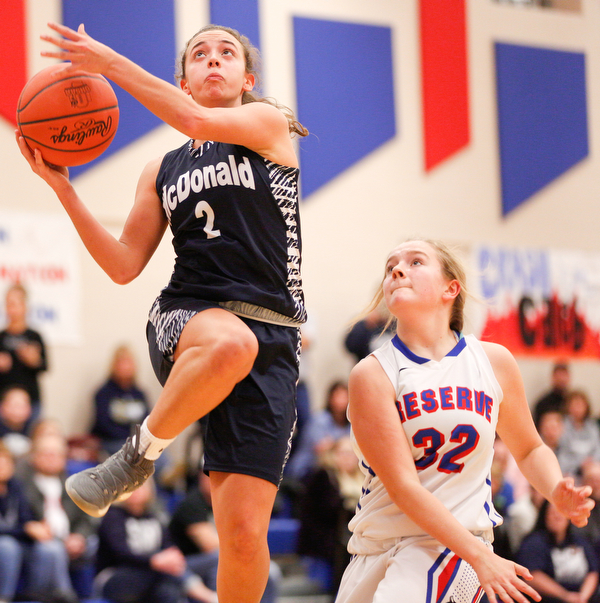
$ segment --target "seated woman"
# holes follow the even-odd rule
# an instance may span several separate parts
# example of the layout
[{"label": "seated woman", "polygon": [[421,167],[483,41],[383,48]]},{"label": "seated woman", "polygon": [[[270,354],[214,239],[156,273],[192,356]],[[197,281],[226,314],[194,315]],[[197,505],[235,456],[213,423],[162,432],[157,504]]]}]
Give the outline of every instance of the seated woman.
[{"label": "seated woman", "polygon": [[590,544],[573,530],[569,521],[549,501],[544,501],[540,509],[537,522],[533,530],[523,541],[517,555],[517,562],[529,568],[533,578],[529,584],[542,595],[542,603],[577,602],[598,603],[600,599],[598,591],[598,561]]}]

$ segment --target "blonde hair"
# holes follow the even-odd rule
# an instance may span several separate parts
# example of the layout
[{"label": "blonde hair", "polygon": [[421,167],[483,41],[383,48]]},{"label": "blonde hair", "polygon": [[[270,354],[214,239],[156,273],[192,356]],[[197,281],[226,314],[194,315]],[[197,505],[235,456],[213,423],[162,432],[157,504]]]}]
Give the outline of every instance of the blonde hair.
[{"label": "blonde hair", "polygon": [[128,344],[123,343],[117,346],[114,351],[111,358],[110,365],[110,373],[113,373],[117,364],[122,357],[127,356],[131,358],[135,362],[136,358],[134,352]]},{"label": "blonde hair", "polygon": [[[441,265],[443,275],[449,280],[457,280],[460,286],[460,291],[453,303],[450,317],[449,326],[452,330],[460,333],[463,329],[464,325],[464,310],[467,299],[469,295],[466,284],[466,275],[464,267],[457,255],[450,250],[450,248],[440,241],[436,240],[415,238],[405,240],[405,242],[416,241],[420,241],[429,245],[435,250],[437,258]],[[356,321],[363,319],[371,312],[383,305],[384,296],[383,287],[383,283],[386,275],[384,275],[373,298],[368,306],[359,316]],[[395,321],[395,317],[390,314],[385,326],[386,329]]]},{"label": "blonde hair", "polygon": [[[192,36],[187,42],[184,49],[180,54],[176,75],[176,79],[180,81],[187,78],[185,70],[186,64],[187,52],[192,41],[200,34],[208,31],[212,31],[216,30],[228,33],[236,39],[242,47],[244,54],[246,72],[254,76],[255,80],[255,86],[260,88],[260,70],[261,58],[258,49],[252,44],[248,38],[232,28],[219,25],[210,24],[203,27]],[[274,99],[263,97],[252,91],[244,91],[242,98],[242,104],[247,104],[253,102],[262,102],[274,106],[282,112],[288,120],[289,130],[291,134],[296,134],[302,137],[307,136],[309,132],[295,117],[293,111],[287,107],[280,104]]]}]

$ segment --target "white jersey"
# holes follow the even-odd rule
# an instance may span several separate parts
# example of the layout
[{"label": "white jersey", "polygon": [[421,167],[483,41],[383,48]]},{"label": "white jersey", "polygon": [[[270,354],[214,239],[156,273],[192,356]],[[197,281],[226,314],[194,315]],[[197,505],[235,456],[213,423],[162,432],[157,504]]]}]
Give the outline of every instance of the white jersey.
[{"label": "white jersey", "polygon": [[[396,391],[396,406],[411,449],[421,484],[441,501],[465,528],[476,534],[489,534],[494,526],[503,521],[492,505],[490,473],[496,427],[502,392],[489,360],[479,341],[472,334],[460,339],[452,350],[439,362],[420,357],[412,353],[397,336],[373,353],[389,378]],[[365,480],[357,511],[349,526],[353,533],[348,547],[351,554],[371,554],[387,550],[396,545],[401,538],[426,534],[393,503],[382,483],[370,467],[356,446]]]}]

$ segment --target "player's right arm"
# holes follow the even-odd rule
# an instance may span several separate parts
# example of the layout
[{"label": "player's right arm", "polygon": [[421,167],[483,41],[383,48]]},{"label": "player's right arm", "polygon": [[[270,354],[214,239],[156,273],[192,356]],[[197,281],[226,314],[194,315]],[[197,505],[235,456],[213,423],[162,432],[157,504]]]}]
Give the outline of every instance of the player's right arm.
[{"label": "player's right arm", "polygon": [[351,372],[349,379],[349,413],[353,431],[360,449],[371,468],[382,481],[390,497],[399,508],[428,534],[452,550],[474,568],[489,599],[493,603],[498,601],[526,603],[525,593],[535,600],[540,600],[539,595],[518,576],[530,579],[531,575],[526,568],[497,556],[483,543],[461,525],[441,502],[420,483],[411,450],[395,406],[395,390],[376,358],[369,356],[357,364]]},{"label": "player's right arm", "polygon": [[121,237],[117,239],[95,218],[78,196],[68,177],[68,170],[64,168],[54,168],[45,163],[39,150],[31,151],[17,130],[16,135],[20,150],[34,172],[44,180],[53,189],[72,221],[83,243],[93,258],[112,280],[119,284],[126,284],[139,275],[154,253],[166,229],[167,223],[155,185],[161,158],[151,161],[144,169],[139,179],[133,207],[127,219]]},{"label": "player's right arm", "polygon": [[131,95],[159,118],[188,137],[197,140],[210,140],[244,146],[277,163],[297,168],[298,162],[290,136],[288,120],[282,112],[268,103],[254,102],[235,107],[203,107],[194,100],[191,95],[174,85],[153,75],[129,59],[89,36],[81,24],[77,32],[64,25],[49,23],[50,28],[60,34],[61,38],[45,35],[41,36],[43,40],[50,42],[56,46],[57,50],[41,52],[43,56],[69,61],[64,67],[65,71],[78,69],[105,75]]}]

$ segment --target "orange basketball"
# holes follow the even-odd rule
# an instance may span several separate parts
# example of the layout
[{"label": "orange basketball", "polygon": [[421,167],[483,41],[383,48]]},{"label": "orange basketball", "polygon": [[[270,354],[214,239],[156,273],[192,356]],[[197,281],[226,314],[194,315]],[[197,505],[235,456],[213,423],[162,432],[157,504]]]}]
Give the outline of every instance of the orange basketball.
[{"label": "orange basketball", "polygon": [[40,71],[30,79],[23,89],[18,102],[17,121],[20,132],[31,149],[39,148],[45,161],[58,166],[76,166],[89,162],[97,157],[108,148],[117,130],[119,118],[119,110],[116,96],[110,84],[102,75],[83,72],[57,73],[66,65],[55,64]]}]

